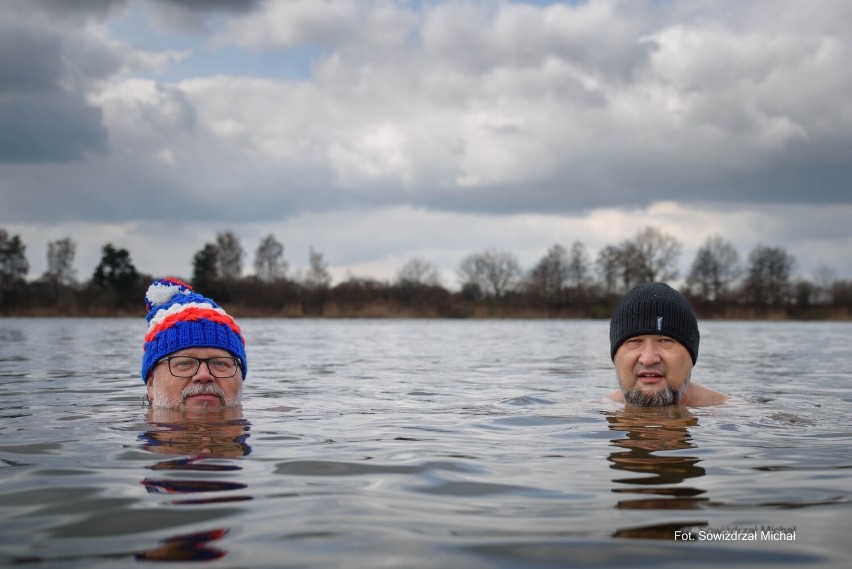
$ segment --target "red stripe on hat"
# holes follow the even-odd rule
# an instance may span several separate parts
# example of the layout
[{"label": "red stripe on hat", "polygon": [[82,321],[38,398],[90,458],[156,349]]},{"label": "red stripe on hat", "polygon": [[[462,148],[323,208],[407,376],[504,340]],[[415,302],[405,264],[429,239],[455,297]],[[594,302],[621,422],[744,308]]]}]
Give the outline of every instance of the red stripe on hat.
[{"label": "red stripe on hat", "polygon": [[152,341],[159,333],[172,327],[180,322],[206,320],[216,323],[226,325],[235,333],[239,336],[243,344],[246,344],[241,334],[241,330],[230,316],[207,308],[190,307],[167,317],[146,335],[144,339],[145,344]]},{"label": "red stripe on hat", "polygon": [[159,282],[165,282],[171,284],[182,286],[188,290],[193,291],[192,286],[176,278],[170,277],[165,277]]}]

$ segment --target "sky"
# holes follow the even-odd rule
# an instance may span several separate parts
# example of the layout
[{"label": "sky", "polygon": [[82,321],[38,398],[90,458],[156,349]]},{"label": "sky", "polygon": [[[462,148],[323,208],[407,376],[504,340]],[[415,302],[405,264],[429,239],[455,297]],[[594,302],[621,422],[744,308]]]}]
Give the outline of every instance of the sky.
[{"label": "sky", "polygon": [[479,0],[362,1],[348,0],[207,1],[177,0],[0,0],[0,227],[24,241],[32,280],[45,272],[47,243],[70,236],[77,243],[76,267],[79,280],[90,278],[106,242],[128,250],[138,271],[154,276],[191,277],[192,256],[224,230],[237,234],[246,252],[245,273],[251,275],[255,248],[270,233],[283,243],[291,277],[307,267],[310,247],[323,254],[336,283],[352,276],[392,281],[403,264],[416,257],[436,264],[446,287],[458,286],[457,267],[466,255],[492,249],[514,253],[524,270],[532,267],[555,244],[584,243],[591,257],[651,226],[681,241],[680,276],[685,277],[697,249],[715,234],[734,244],[744,262],[755,246],[782,247],[796,259],[795,275],[808,279],[829,268],[837,278],[852,278],[852,4],[846,0],[596,0],[567,2]]}]

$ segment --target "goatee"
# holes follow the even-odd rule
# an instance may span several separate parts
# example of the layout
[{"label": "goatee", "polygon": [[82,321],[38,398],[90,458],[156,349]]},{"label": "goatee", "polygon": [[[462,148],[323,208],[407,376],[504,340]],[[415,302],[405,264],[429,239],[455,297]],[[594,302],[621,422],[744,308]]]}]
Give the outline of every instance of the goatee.
[{"label": "goatee", "polygon": [[635,386],[629,390],[625,388],[619,379],[619,385],[624,397],[625,403],[637,406],[648,407],[662,407],[676,405],[680,402],[687,390],[691,376],[687,376],[680,388],[676,390],[673,390],[667,386],[655,391],[649,393]]}]

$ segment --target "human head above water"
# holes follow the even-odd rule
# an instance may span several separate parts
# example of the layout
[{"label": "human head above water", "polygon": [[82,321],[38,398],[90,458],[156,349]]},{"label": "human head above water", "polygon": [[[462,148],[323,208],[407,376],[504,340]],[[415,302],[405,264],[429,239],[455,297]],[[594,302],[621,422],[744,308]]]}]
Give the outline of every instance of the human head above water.
[{"label": "human head above water", "polygon": [[689,304],[681,294],[665,283],[656,282],[638,285],[632,289],[621,299],[612,316],[610,323],[611,356],[613,360],[618,349],[625,341],[633,337],[644,335],[660,335],[670,337],[682,344],[690,354],[693,364],[697,361],[700,337],[696,318]]},{"label": "human head above water", "polygon": [[211,299],[194,292],[191,286],[177,279],[163,278],[151,284],[145,296],[147,311],[148,330],[144,340],[144,352],[141,371],[142,381],[147,383],[152,369],[162,358],[189,348],[215,348],[227,351],[240,361],[243,381],[247,373],[247,363],[244,342],[240,329],[229,315]]}]

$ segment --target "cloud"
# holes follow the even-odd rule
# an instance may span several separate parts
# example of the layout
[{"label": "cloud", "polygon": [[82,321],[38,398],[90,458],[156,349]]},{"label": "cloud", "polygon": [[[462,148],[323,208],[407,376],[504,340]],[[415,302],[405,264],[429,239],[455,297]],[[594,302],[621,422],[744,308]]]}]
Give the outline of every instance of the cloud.
[{"label": "cloud", "polygon": [[[281,155],[293,156],[293,148],[307,149],[335,172],[334,184],[365,204],[381,192],[387,201],[450,210],[507,213],[515,211],[571,211],[613,204],[642,205],[656,199],[795,202],[845,202],[850,198],[843,183],[852,173],[843,151],[851,143],[848,114],[835,115],[833,110],[849,105],[848,89],[852,74],[842,69],[851,48],[838,27],[828,25],[831,15],[816,17],[794,4],[784,4],[782,17],[766,18],[767,4],[737,9],[744,22],[710,11],[681,20],[672,12],[655,22],[661,9],[641,10],[629,3],[600,2],[542,8],[521,5],[444,3],[395,19],[408,34],[384,35],[389,49],[375,50],[353,30],[366,29],[379,18],[368,9],[357,10],[354,3],[333,3],[335,14],[319,24],[322,5],[296,2],[236,19],[226,39],[258,49],[288,48],[301,42],[324,42],[330,54],[316,62],[311,80],[300,84],[282,82],[266,101],[252,89],[256,116],[243,116],[243,127],[259,146],[272,147],[266,136],[278,124],[274,142],[289,141]],[[218,106],[233,109],[243,90],[235,83],[216,96],[230,95],[232,103]],[[305,124],[287,112],[288,107],[304,110]],[[814,179],[821,181],[804,196],[801,184]],[[284,101],[283,110],[272,113],[276,101]]]},{"label": "cloud", "polygon": [[83,93],[65,85],[70,82],[63,62],[64,52],[61,38],[54,33],[40,33],[39,29],[20,27],[0,21],[0,113],[0,163],[7,163],[80,160],[90,153],[101,153],[106,150],[108,134],[102,123],[100,109],[88,104]]},{"label": "cloud", "polygon": [[403,3],[379,2],[366,3],[353,0],[294,0],[289,2],[267,2],[260,9],[247,13],[244,17],[231,20],[226,31],[218,36],[215,41],[220,44],[233,44],[257,51],[295,48],[306,44],[322,46],[331,50],[344,50],[349,55],[361,55],[371,59],[388,56],[393,52],[383,52],[381,48],[398,48],[405,43],[417,18],[416,13],[403,7]]},{"label": "cloud", "polygon": [[105,151],[107,146],[107,132],[100,123],[101,114],[98,110],[87,105],[78,97],[58,92],[32,94],[25,97],[6,97],[0,105],[0,123],[4,124],[0,136],[0,162],[19,162],[68,161],[82,159],[89,153],[100,153]]},{"label": "cloud", "polygon": [[162,30],[203,34],[216,27],[216,21],[221,18],[253,12],[261,2],[257,0],[205,0],[201,2],[194,0],[150,0],[148,5],[151,9],[149,17],[153,25]]},{"label": "cloud", "polygon": [[[596,220],[640,226],[630,216],[674,203],[679,216],[732,235],[744,231],[741,223],[768,223],[760,211],[804,211],[813,219],[849,207],[852,170],[852,6],[842,0],[823,1],[818,8],[795,1],[713,2],[600,1],[538,5],[520,2],[358,2],[351,0],[228,3],[155,0],[102,1],[85,3],[34,1],[22,8],[0,7],[0,119],[7,126],[0,136],[0,224],[88,223],[124,227],[240,227],[286,227],[311,218],[355,222],[354,211],[373,212],[387,225],[387,212],[418,212],[447,222],[422,227],[445,250],[441,227],[469,228],[473,219],[500,229],[507,220],[565,218],[593,230]],[[772,234],[792,247],[826,243],[831,230],[818,224],[805,242],[784,241],[784,231]],[[550,239],[539,233],[533,249]],[[811,226],[792,223],[805,236]],[[848,246],[841,235],[834,250]]]},{"label": "cloud", "polygon": [[[122,149],[131,150],[146,167],[138,169],[138,186],[159,186],[166,177],[177,195],[204,182],[213,201],[237,191],[252,196],[258,207],[235,208],[251,219],[263,219],[270,205],[288,203],[292,212],[358,204],[410,205],[454,211],[496,213],[588,210],[613,204],[636,206],[662,199],[761,202],[847,202],[851,166],[844,151],[852,143],[849,57],[851,44],[829,10],[819,17],[795,3],[772,4],[775,17],[767,18],[768,4],[726,4],[740,19],[706,5],[699,15],[644,3],[596,2],[542,7],[508,3],[425,3],[420,11],[400,3],[298,2],[254,4],[231,14],[214,41],[220,46],[283,51],[306,44],[322,46],[310,77],[299,81],[217,74],[139,89],[140,79],[128,74],[144,55],[119,44],[123,62],[91,69],[86,94],[50,86],[40,105],[53,120],[38,121],[23,103],[7,104],[6,110],[35,141],[13,152],[7,140],[5,161],[86,159],[86,151],[105,152],[107,148],[123,170]],[[17,85],[55,85],[65,69],[58,62],[63,46],[82,44],[78,36],[52,29],[38,37],[32,29],[29,43],[15,41],[37,55],[28,77],[19,72]],[[184,2],[156,2],[153,6],[202,14],[225,10],[225,5],[199,6]],[[148,156],[170,156],[176,175],[146,174]],[[47,136],[67,116],[69,137]],[[87,34],[88,42],[110,43],[100,32]],[[803,195],[803,183],[820,180]],[[318,185],[324,199],[315,200]],[[827,4],[839,12],[843,4]]]},{"label": "cloud", "polygon": [[[28,14],[38,14],[46,16],[51,20],[60,19],[62,24],[66,24],[72,21],[78,23],[102,19],[121,11],[129,4],[131,0],[87,0],[83,2],[68,2],[60,0],[28,0],[27,5]],[[22,13],[20,8],[16,7],[18,16]]]}]

